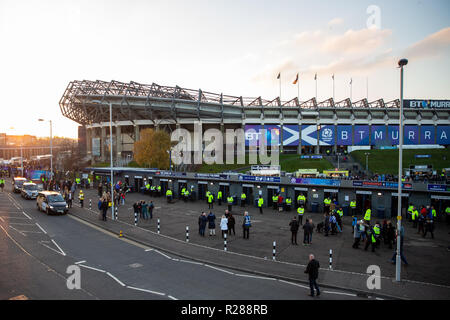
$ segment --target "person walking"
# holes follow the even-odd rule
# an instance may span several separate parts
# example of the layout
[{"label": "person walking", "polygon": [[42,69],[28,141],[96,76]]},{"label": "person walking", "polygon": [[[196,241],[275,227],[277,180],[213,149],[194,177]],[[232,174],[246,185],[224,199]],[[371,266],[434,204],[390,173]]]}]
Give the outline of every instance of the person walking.
[{"label": "person walking", "polygon": [[262,197],[263,196],[259,196],[258,203],[258,207],[261,215],[262,213],[263,215],[263,205],[264,201]]},{"label": "person walking", "polygon": [[244,213],[243,228],[243,238],[245,239],[249,239],[249,230],[251,226],[251,221],[250,216],[249,216],[247,211],[245,212]]},{"label": "person walking", "polygon": [[428,218],[427,217],[425,224],[425,228],[424,226],[425,232],[424,230],[423,237],[425,238],[428,232],[432,233],[431,234],[431,238],[434,239],[434,223],[432,219]]},{"label": "person walking", "polygon": [[150,219],[154,218],[153,217],[153,212],[154,206],[153,201],[150,201],[149,205],[148,206],[148,210]]},{"label": "person walking", "polygon": [[209,234],[210,236],[214,235],[215,237],[215,222],[216,216],[210,211],[207,217],[208,222]]},{"label": "person walking", "polygon": [[361,222],[360,220],[359,222],[357,222],[353,228],[354,229],[353,232],[354,242],[352,246],[352,248],[357,249],[359,248],[359,245],[361,237],[361,232],[360,228]]},{"label": "person walking", "polygon": [[417,217],[418,227],[418,232],[417,232],[419,235],[421,232],[423,236],[424,232],[425,218],[423,214],[419,214],[418,219]]},{"label": "person walking", "polygon": [[105,197],[102,201],[101,207],[102,213],[102,219],[103,221],[107,221],[107,212],[109,205],[108,199],[106,198]]},{"label": "person walking", "polygon": [[320,265],[318,261],[315,258],[313,254],[309,254],[309,262],[305,271],[303,272],[308,274],[309,276],[310,292],[310,296],[314,298],[314,288],[316,291],[318,297],[320,294],[320,289],[317,283],[318,276]]},{"label": "person walking", "polygon": [[234,216],[230,213],[228,219],[228,227],[230,237],[232,232],[234,236],[235,234],[235,220]]},{"label": "person walking", "polygon": [[228,233],[228,219],[224,216],[226,215],[222,215],[220,223],[220,226],[222,234],[222,238],[224,238],[224,235]]},{"label": "person walking", "polygon": [[387,240],[387,244],[389,247],[389,249],[392,249],[393,245],[395,242],[395,228],[392,223],[392,221],[388,221],[386,229],[386,235],[385,233]]},{"label": "person walking", "polygon": [[148,203],[147,205],[145,201],[142,201],[142,212],[143,218],[144,220],[148,220]]},{"label": "person walking", "polygon": [[325,213],[324,216],[325,216],[324,221],[324,236],[328,236],[330,231],[330,218],[328,213]]},{"label": "person walking", "polygon": [[299,223],[296,218],[295,215],[292,220],[289,224],[291,233],[291,244],[296,245],[297,245],[297,236],[299,228]]},{"label": "person walking", "polygon": [[208,218],[206,216],[205,212],[201,212],[203,213],[200,215],[198,223],[199,223],[199,232],[200,236],[204,237],[205,236],[205,232],[207,221],[208,223]]},{"label": "person walking", "polygon": [[208,199],[208,209],[213,209],[213,203],[214,197],[212,193],[209,193],[208,197],[207,201]]},{"label": "person walking", "polygon": [[5,184],[5,181],[2,177],[0,180],[0,188],[2,193],[3,193]]},{"label": "person walking", "polygon": [[304,226],[303,224],[304,234],[304,238],[303,243],[305,246],[310,244],[310,233],[312,232],[311,227],[311,226],[308,219],[306,219]]},{"label": "person walking", "polygon": [[309,239],[309,244],[312,244],[312,237],[314,230],[315,226],[312,219],[309,219],[310,228]]},{"label": "person walking", "polygon": [[303,225],[302,224],[303,217],[305,210],[303,206],[299,206],[297,210],[298,215],[298,219],[299,225]]}]

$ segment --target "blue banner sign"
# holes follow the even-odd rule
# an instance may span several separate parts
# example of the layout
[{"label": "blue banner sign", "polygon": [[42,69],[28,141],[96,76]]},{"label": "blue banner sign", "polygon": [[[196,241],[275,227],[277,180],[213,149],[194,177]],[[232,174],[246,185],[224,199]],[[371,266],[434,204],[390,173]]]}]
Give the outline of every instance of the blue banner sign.
[{"label": "blue banner sign", "polygon": [[343,146],[347,146],[352,145],[352,140],[353,136],[352,131],[352,126],[350,125],[338,125],[337,128],[337,145]]},{"label": "blue banner sign", "polygon": [[332,186],[339,187],[341,181],[339,180],[328,179],[310,178],[291,178],[291,183],[294,184],[302,184],[315,185],[328,186]]},{"label": "blue banner sign", "polygon": [[322,125],[319,132],[319,145],[322,146],[334,146],[335,142],[335,130],[334,125]]},{"label": "blue banner sign", "polygon": [[224,174],[218,174],[200,173],[195,173],[194,177],[195,176],[197,178],[202,178],[219,179],[229,179],[229,176]]},{"label": "blue banner sign", "polygon": [[[353,181],[353,187],[357,187],[378,188],[394,188],[398,189],[398,184],[397,182],[377,181]],[[402,183],[402,188],[405,189],[412,189],[412,184],[410,183]]]},{"label": "blue banner sign", "polygon": [[404,129],[404,144],[407,145],[415,145],[419,144],[419,127],[417,126],[405,126]]},{"label": "blue banner sign", "polygon": [[435,144],[435,127],[433,126],[421,126],[420,129],[420,144]]},{"label": "blue banner sign", "polygon": [[431,158],[431,155],[415,155],[415,158],[420,159],[427,158]]},{"label": "blue banner sign", "polygon": [[450,126],[437,126],[437,132],[436,143],[442,145],[449,145],[450,143]]},{"label": "blue banner sign", "polygon": [[450,185],[444,185],[428,184],[427,188],[429,192],[430,191],[445,192],[450,192]]},{"label": "blue banner sign", "polygon": [[354,144],[357,145],[362,145],[366,146],[369,145],[370,130],[368,125],[357,125],[356,127],[355,125],[354,140]]},{"label": "blue banner sign", "polygon": [[239,181],[245,181],[264,182],[271,182],[276,183],[281,181],[280,177],[262,176],[256,176],[244,175],[240,175],[239,177]]}]

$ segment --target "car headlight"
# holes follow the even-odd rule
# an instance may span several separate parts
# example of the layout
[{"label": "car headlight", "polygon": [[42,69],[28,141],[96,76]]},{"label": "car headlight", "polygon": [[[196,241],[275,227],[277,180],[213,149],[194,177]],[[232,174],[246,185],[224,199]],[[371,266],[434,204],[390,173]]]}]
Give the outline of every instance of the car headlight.
[{"label": "car headlight", "polygon": [[66,208],[69,208],[67,204],[66,203]]},{"label": "car headlight", "polygon": [[50,209],[54,209],[54,207],[50,205],[49,207]]}]

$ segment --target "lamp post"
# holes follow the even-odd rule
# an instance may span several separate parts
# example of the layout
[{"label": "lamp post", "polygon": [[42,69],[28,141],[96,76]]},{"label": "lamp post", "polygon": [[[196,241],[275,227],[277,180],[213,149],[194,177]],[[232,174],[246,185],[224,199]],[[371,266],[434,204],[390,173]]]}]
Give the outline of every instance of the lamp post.
[{"label": "lamp post", "polygon": [[[115,210],[114,201],[114,191],[113,170],[113,152],[112,131],[112,104],[113,103],[109,102],[110,124],[109,122],[110,132],[110,176],[111,192],[111,196],[112,220],[116,219],[115,218],[114,214]],[[96,103],[105,105],[109,105],[103,101],[97,100],[93,100],[92,103]]]},{"label": "lamp post", "polygon": [[398,63],[400,70],[400,102],[399,125],[399,161],[398,184],[398,203],[397,226],[397,244],[396,267],[396,281],[399,282],[401,281],[401,243],[401,220],[402,218],[401,211],[402,173],[402,158],[403,136],[403,67],[408,64],[408,59],[401,59]]},{"label": "lamp post", "polygon": [[[51,164],[50,173],[50,179],[53,180],[53,160],[52,143],[52,120],[49,120],[50,126],[50,149],[51,155],[50,160]],[[38,119],[38,121],[46,121],[43,119]]]}]

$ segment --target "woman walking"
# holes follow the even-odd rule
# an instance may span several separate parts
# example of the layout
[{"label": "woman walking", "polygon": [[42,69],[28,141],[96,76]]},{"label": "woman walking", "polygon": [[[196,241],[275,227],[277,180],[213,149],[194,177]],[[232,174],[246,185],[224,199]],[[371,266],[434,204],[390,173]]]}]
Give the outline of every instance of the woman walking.
[{"label": "woman walking", "polygon": [[224,238],[224,235],[228,233],[228,219],[224,216],[226,215],[222,215],[221,221],[220,222],[220,226],[222,233],[222,238]]}]

